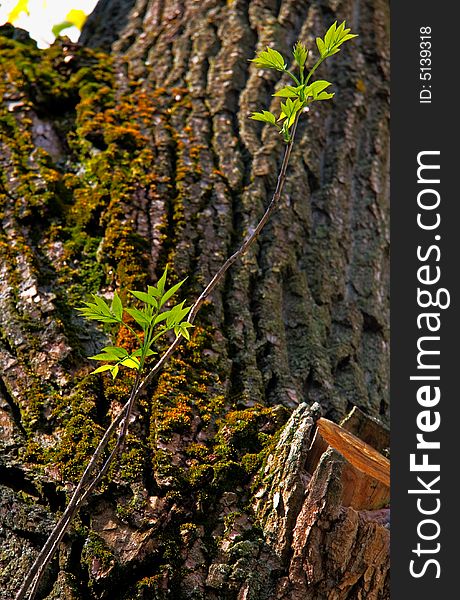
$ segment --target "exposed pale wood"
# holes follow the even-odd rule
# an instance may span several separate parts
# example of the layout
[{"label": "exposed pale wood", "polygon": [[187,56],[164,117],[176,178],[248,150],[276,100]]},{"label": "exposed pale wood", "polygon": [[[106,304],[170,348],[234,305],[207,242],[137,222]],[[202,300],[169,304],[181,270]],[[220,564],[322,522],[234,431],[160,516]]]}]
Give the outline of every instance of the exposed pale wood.
[{"label": "exposed pale wood", "polygon": [[307,460],[307,470],[313,474],[323,454],[331,447],[342,455],[346,460],[342,473],[342,504],[360,510],[375,510],[387,505],[390,499],[390,461],[369,445],[340,426],[325,418],[320,418],[317,422],[317,427],[314,439]]}]

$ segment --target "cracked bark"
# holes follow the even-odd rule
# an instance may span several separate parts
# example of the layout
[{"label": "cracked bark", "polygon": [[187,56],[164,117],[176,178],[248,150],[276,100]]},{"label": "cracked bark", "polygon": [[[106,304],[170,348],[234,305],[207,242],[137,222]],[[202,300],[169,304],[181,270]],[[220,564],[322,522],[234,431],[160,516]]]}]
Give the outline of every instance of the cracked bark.
[{"label": "cracked bark", "polygon": [[[330,447],[309,473],[308,452],[319,415],[338,423],[358,406],[343,426],[382,453],[387,446],[388,400],[388,2],[324,1],[121,1],[100,3],[81,38],[85,47],[102,47],[113,58],[112,77],[85,114],[91,77],[99,82],[104,57],[65,43],[48,59],[55,72],[46,79],[7,63],[11,47],[2,51],[1,187],[0,402],[2,549],[2,597],[9,599],[63,506],[79,468],[70,451],[82,461],[119,405],[122,393],[104,379],[87,378],[90,367],[84,356],[95,352],[103,335],[78,319],[70,307],[96,288],[109,297],[115,286],[146,285],[168,264],[178,278],[189,273],[188,298],[195,296],[259,218],[273,191],[283,148],[277,135],[246,118],[251,111],[270,104],[276,74],[259,72],[247,61],[259,47],[273,45],[286,54],[299,37],[310,46],[333,19],[345,19],[361,36],[322,68],[321,75],[336,83],[336,101],[312,111],[300,125],[282,203],[254,247],[231,271],[197,323],[206,334],[197,346],[198,361],[185,348],[180,360],[193,362],[188,399],[177,394],[183,367],[179,360],[147,391],[135,414],[131,444],[136,449],[91,501],[65,539],[41,589],[41,598],[157,598],[256,599],[388,598],[388,510],[355,509],[343,503],[344,456]],[[40,54],[23,40],[11,62],[38,64]],[[153,404],[162,401],[170,411],[159,416],[158,449],[152,445]],[[78,245],[71,233],[78,225],[86,240]],[[88,265],[98,259],[96,276]],[[253,457],[255,466],[239,471]],[[139,144],[129,126],[143,137]],[[80,438],[69,426],[80,427]]]}]

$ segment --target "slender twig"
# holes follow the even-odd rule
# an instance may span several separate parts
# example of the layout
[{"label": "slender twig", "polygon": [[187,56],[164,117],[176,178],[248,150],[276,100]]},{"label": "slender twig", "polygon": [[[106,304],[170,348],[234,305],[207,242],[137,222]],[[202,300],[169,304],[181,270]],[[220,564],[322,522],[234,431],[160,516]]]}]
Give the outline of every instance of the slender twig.
[{"label": "slender twig", "polygon": [[73,511],[65,517],[64,521],[62,517],[58,525],[62,522],[62,524],[59,532],[57,532],[53,543],[48,553],[44,558],[36,573],[30,593],[30,600],[34,600],[33,599],[49,562],[53,557],[75,514],[84,503],[86,499],[104,476],[108,470],[116,455],[122,452],[123,441],[120,434],[116,445],[91,483],[86,489],[83,494],[79,499]]},{"label": "slender twig", "polygon": [[[144,379],[140,383],[140,370],[138,373],[129,398],[117,416],[108,427],[92,456],[78,484],[66,509],[56,525],[26,576],[22,585],[14,600],[24,600],[30,588],[29,600],[33,600],[47,566],[54,555],[68,528],[74,516],[89,495],[97,486],[108,470],[113,461],[123,450],[129,426],[130,416],[140,394],[154,376],[164,365],[179,346],[182,336],[178,335]],[[262,217],[253,231],[246,238],[242,244],[226,261],[220,268],[194,303],[190,311],[188,321],[192,323],[204,302],[222,280],[228,270],[239,258],[245,254],[257,238],[278,205],[286,178],[286,174],[300,113],[299,113],[293,126],[290,140],[286,146],[274,194]],[[115,446],[101,468],[91,477],[110,439],[121,422],[122,426]]]}]

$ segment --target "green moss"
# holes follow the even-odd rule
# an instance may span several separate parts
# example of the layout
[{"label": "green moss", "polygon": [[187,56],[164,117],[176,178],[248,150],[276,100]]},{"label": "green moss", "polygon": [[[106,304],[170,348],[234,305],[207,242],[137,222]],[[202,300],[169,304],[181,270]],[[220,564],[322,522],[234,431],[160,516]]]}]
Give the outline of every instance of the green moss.
[{"label": "green moss", "polygon": [[[67,303],[76,304],[89,292],[96,292],[104,285],[116,284],[123,287],[144,284],[149,257],[147,241],[138,234],[133,223],[126,216],[133,195],[138,190],[155,186],[155,156],[143,134],[151,128],[152,114],[163,109],[164,97],[145,93],[137,84],[114,99],[114,74],[110,57],[102,53],[84,49],[67,48],[63,41],[42,52],[33,47],[0,37],[0,69],[5,75],[0,82],[2,96],[22,94],[19,104],[20,118],[3,104],[0,114],[1,133],[13,155],[8,158],[13,170],[2,174],[3,180],[15,178],[16,214],[22,219],[39,219],[41,232],[50,248],[62,243],[63,251],[56,266],[59,272],[57,284],[66,292]],[[64,174],[48,153],[35,145],[32,120],[28,116],[28,110],[33,107],[53,116],[53,123],[67,142],[66,168],[70,171]],[[48,232],[41,230],[48,225]]]},{"label": "green moss", "polygon": [[257,406],[241,411],[229,411],[219,422],[220,427],[215,438],[216,445],[214,449],[215,453],[223,459],[229,459],[237,460],[242,469],[249,474],[253,473],[260,463],[265,450],[271,444],[273,437],[288,418],[288,411],[281,407],[265,407]]},{"label": "green moss", "polygon": [[[82,564],[86,565],[90,574],[94,571],[94,568],[102,572],[111,569],[118,564],[118,562],[114,554],[108,547],[102,538],[92,531],[89,531],[88,536],[85,542],[82,554]],[[92,587],[94,582],[90,576],[89,583],[90,587]]]},{"label": "green moss", "polygon": [[167,451],[161,450],[157,450],[154,455],[152,466],[158,482],[164,485],[167,484],[168,489],[172,491],[176,490],[181,491],[183,490],[187,483],[184,474],[184,468],[172,465],[171,455]]},{"label": "green moss", "polygon": [[222,388],[215,362],[207,362],[207,355],[215,355],[204,351],[213,347],[212,330],[196,327],[191,343],[184,347],[182,356],[173,358],[160,376],[157,388],[153,398],[156,409],[152,415],[151,446],[155,454],[158,437],[169,440],[173,433],[187,432],[198,421],[205,432],[209,427],[209,437],[206,443],[192,443],[185,449],[186,467],[174,467],[163,451],[156,454],[159,459],[154,466],[154,471],[161,481],[167,480],[169,485],[186,493],[195,492],[204,501],[209,501],[218,494],[244,484],[258,470],[264,458],[265,448],[269,446],[274,434],[288,418],[289,412],[285,409],[257,406],[244,410],[228,411],[224,395],[219,393]]},{"label": "green moss", "polygon": [[[99,382],[94,378],[84,377],[77,386],[75,392],[69,396],[60,395],[50,387],[39,386],[33,387],[28,390],[29,395],[23,411],[22,420],[29,435],[27,443],[22,452],[22,459],[31,466],[36,465],[41,472],[43,466],[59,474],[59,478],[65,481],[78,481],[103,432],[102,428],[98,423]],[[52,444],[46,441],[47,437],[40,436],[41,444],[37,440],[33,432],[46,430],[53,426],[54,435]],[[43,415],[44,406],[51,410],[49,421],[45,421]]]},{"label": "green moss", "polygon": [[195,523],[187,522],[180,525],[180,534],[188,546],[189,545],[194,542],[197,538],[199,534],[199,528]]},{"label": "green moss", "polygon": [[216,493],[217,492],[233,491],[237,487],[243,486],[247,481],[247,477],[240,463],[232,460],[220,460],[213,466],[214,472],[214,478],[212,482],[212,487]]},{"label": "green moss", "polygon": [[137,584],[132,596],[129,597],[135,600],[166,600],[171,597],[168,591],[164,591],[165,585],[165,578],[163,574],[158,574],[156,575],[148,576],[141,579]]},{"label": "green moss", "polygon": [[142,592],[141,598],[144,598],[143,592],[152,592],[158,591],[159,585],[161,582],[162,577],[159,575],[153,575],[155,576],[145,577],[139,581],[136,585],[136,589],[138,592]]},{"label": "green moss", "polygon": [[152,399],[152,403],[156,410],[152,416],[151,429],[151,444],[155,451],[157,435],[167,438],[174,432],[183,432],[189,429],[195,416],[199,417],[204,424],[208,424],[219,415],[222,414],[225,401],[222,392],[222,385],[215,361],[205,356],[204,351],[214,347],[215,343],[211,328],[207,329],[196,326],[193,332],[191,341],[184,346],[180,355],[173,356],[159,377],[158,384]]},{"label": "green moss", "polygon": [[213,467],[208,464],[197,464],[192,466],[188,469],[187,476],[187,481],[193,489],[202,489],[202,487],[209,484],[209,482],[213,480],[215,476],[215,471]]},{"label": "green moss", "polygon": [[51,399],[55,398],[55,392],[49,384],[48,385],[39,380],[33,373],[30,373],[29,385],[25,393],[25,401],[22,406],[21,415],[22,422],[26,431],[31,433],[37,429],[41,429],[45,426],[43,412],[45,405],[49,403]]},{"label": "green moss", "polygon": [[88,377],[82,381],[74,394],[55,408],[54,415],[56,422],[56,430],[61,432],[59,443],[49,452],[47,457],[48,461],[55,464],[64,480],[77,481],[81,475],[103,433],[103,429],[97,422],[97,405],[99,398],[98,382]]},{"label": "green moss", "polygon": [[263,451],[258,453],[248,453],[243,456],[241,460],[241,464],[246,474],[250,475],[256,473],[260,468],[262,464],[263,460]]},{"label": "green moss", "polygon": [[139,480],[142,476],[145,465],[145,459],[148,452],[148,449],[145,443],[136,436],[132,434],[129,434],[126,441],[126,446],[120,461],[120,465],[116,467],[120,477],[122,478],[124,482],[134,482]]},{"label": "green moss", "polygon": [[232,411],[226,414],[224,418],[220,421],[220,428],[216,438],[220,448],[225,453],[233,453],[237,451],[246,450],[249,452],[254,452],[260,450],[262,446],[262,441],[259,437],[259,430],[264,417],[271,415],[273,409],[260,407],[261,406],[239,411]]}]

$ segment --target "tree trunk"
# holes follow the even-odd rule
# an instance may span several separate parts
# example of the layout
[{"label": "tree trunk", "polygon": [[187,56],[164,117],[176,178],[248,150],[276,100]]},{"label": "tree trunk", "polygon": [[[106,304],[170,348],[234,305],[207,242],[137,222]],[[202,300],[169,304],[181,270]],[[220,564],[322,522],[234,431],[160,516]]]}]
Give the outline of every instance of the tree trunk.
[{"label": "tree trunk", "polygon": [[[191,301],[256,223],[273,192],[284,146],[280,136],[248,118],[249,112],[269,106],[278,74],[259,70],[247,61],[268,44],[287,55],[298,38],[314,50],[314,40],[336,19],[345,20],[360,36],[322,67],[318,75],[334,82],[336,95],[332,103],[320,103],[300,123],[281,206],[243,260],[235,265],[198,317],[191,344],[186,342],[136,406],[124,456],[76,519],[41,585],[39,598],[122,600],[149,598],[228,600],[389,598],[388,509],[353,505],[346,493],[347,456],[326,442],[313,460],[310,450],[320,415],[338,423],[358,406],[343,426],[382,453],[387,445],[388,405],[388,1],[195,0],[102,0],[87,24],[80,45],[62,42],[43,52],[7,26],[0,31],[1,278],[0,283],[0,483],[2,598],[11,598],[55,522],[104,429],[126,399],[132,379],[129,373],[114,382],[104,375],[94,376],[88,356],[100,348],[111,334],[83,321],[74,310],[93,292],[110,298],[114,290],[142,289],[168,266],[172,281],[188,276],[184,292]],[[128,347],[134,342],[126,329],[116,340]]]}]

